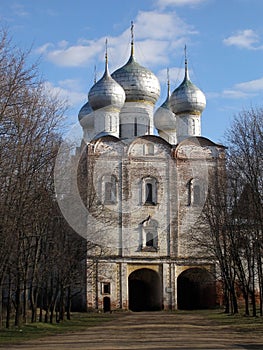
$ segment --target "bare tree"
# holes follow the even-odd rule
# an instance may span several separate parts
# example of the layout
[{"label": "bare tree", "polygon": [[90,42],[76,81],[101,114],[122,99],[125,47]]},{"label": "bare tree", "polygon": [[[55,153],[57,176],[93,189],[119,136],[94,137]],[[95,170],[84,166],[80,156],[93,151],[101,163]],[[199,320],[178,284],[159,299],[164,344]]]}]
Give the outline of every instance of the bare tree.
[{"label": "bare tree", "polygon": [[225,303],[225,312],[238,312],[237,294],[241,291],[245,305],[245,314],[249,316],[251,303],[252,307],[252,315],[256,317],[257,307],[257,295],[259,291],[260,312],[262,316],[262,283],[263,279],[262,272],[262,198],[263,142],[263,110],[252,109],[244,112],[235,117],[232,125],[227,133],[228,150],[225,174],[216,177],[214,183],[211,183],[206,203],[200,220],[200,224],[208,223],[208,228],[202,241],[213,253],[218,264],[224,287]]},{"label": "bare tree", "polygon": [[[252,109],[244,111],[234,118],[234,121],[227,134],[227,139],[229,147],[228,153],[229,163],[229,171],[232,180],[235,184],[235,191],[233,195],[236,201],[233,213],[236,230],[236,234],[239,244],[239,260],[237,265],[237,269],[242,287],[250,298],[252,305],[252,314],[256,316],[256,292],[259,291],[260,307],[260,313],[262,316],[262,251],[263,213],[262,209],[263,201],[263,180],[262,176],[263,166],[263,109]],[[246,313],[249,313],[248,301],[246,299]]]},{"label": "bare tree", "polygon": [[[35,275],[39,244],[42,233],[43,216],[47,217],[44,197],[46,192],[53,198],[52,178],[55,159],[61,138],[59,132],[65,109],[65,103],[60,101],[57,97],[51,96],[40,79],[36,65],[27,66],[27,55],[11,45],[7,32],[3,31],[0,34],[0,69],[1,73],[0,84],[1,97],[0,102],[0,187],[1,247],[0,251],[1,265],[0,277],[1,291],[6,297],[0,304],[6,308],[6,326],[10,325],[11,306],[14,305],[15,311],[15,324],[19,325],[22,316],[27,322],[27,315],[30,285],[34,279]],[[1,309],[1,317],[5,310]]]}]

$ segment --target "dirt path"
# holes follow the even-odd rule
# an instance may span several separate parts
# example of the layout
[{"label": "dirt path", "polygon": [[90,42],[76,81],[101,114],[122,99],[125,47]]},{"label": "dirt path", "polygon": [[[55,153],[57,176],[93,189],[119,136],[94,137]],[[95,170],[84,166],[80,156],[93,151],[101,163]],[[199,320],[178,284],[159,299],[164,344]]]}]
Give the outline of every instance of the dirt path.
[{"label": "dirt path", "polygon": [[8,350],[19,350],[23,349],[32,350],[57,350],[76,349],[80,350],[89,349],[97,350],[112,349],[153,349],[157,350],[170,349],[244,349],[263,350],[263,335],[257,338],[253,337],[248,333],[241,333],[230,331],[225,327],[217,326],[198,315],[187,315],[159,312],[143,312],[141,313],[133,313],[121,316],[115,320],[93,327],[81,332],[54,336],[28,342],[22,345],[8,346]]}]

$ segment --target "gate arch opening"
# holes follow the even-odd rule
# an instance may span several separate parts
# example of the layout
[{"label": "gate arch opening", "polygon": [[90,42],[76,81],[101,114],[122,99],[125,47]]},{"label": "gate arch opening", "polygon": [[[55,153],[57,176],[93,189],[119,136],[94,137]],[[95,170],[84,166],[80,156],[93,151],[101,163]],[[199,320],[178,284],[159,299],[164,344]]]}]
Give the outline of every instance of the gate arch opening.
[{"label": "gate arch opening", "polygon": [[162,293],[161,282],[159,274],[155,271],[147,268],[143,268],[132,272],[129,276],[128,280],[129,290],[129,309],[133,311],[156,311],[162,309]]},{"label": "gate arch opening", "polygon": [[190,268],[180,274],[177,279],[177,297],[178,309],[188,310],[201,309],[205,309],[214,308],[216,305],[216,288],[215,281],[213,276],[210,272],[205,269],[201,268]]}]

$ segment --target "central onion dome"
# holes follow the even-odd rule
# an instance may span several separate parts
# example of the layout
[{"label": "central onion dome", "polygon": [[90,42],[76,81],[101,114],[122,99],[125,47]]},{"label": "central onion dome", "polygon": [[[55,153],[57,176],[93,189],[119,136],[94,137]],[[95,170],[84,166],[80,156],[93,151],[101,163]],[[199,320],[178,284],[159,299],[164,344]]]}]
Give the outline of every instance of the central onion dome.
[{"label": "central onion dome", "polygon": [[134,102],[143,101],[155,104],[158,99],[160,95],[160,85],[158,80],[156,76],[148,69],[144,67],[137,63],[134,57],[133,33],[132,32],[131,53],[130,58],[124,66],[116,70],[111,76],[122,86],[125,91],[126,97],[126,102]]},{"label": "central onion dome", "polygon": [[109,106],[113,107],[120,110],[124,104],[125,100],[125,92],[121,85],[117,82],[110,76],[108,68],[108,64],[107,53],[106,54],[105,67],[105,71],[103,77],[97,82],[93,86],[90,90],[88,95],[89,103],[93,110],[95,110]]},{"label": "central onion dome", "polygon": [[176,114],[187,113],[200,115],[205,108],[206,106],[206,99],[204,93],[196,86],[191,82],[189,76],[187,66],[187,60],[185,60],[185,76],[183,81],[173,92],[170,99],[170,103],[172,111]]}]

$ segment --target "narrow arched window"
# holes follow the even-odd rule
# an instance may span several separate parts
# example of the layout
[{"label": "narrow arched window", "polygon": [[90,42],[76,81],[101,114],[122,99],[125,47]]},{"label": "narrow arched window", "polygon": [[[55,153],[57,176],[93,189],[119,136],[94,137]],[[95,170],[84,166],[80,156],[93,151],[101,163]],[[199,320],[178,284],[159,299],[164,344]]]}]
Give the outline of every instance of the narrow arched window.
[{"label": "narrow arched window", "polygon": [[135,116],[134,123],[134,136],[137,136],[138,130],[137,131],[138,127],[137,123],[137,119]]},{"label": "narrow arched window", "polygon": [[153,194],[152,184],[150,183],[146,183],[146,203],[151,203],[153,202],[153,198],[152,194]]},{"label": "narrow arched window", "polygon": [[193,188],[193,203],[196,204],[200,204],[201,198],[201,193],[200,186],[198,185],[194,185]]},{"label": "narrow arched window", "polygon": [[201,181],[202,180],[198,179],[194,178],[195,179],[191,179],[187,184],[188,192],[187,206],[193,205],[200,205],[202,200]]},{"label": "narrow arched window", "polygon": [[151,216],[149,216],[140,224],[142,224],[141,229],[141,250],[145,252],[157,252],[158,250],[158,222],[155,220],[151,219]]},{"label": "narrow arched window", "polygon": [[195,119],[192,119],[192,134],[195,135],[196,134],[196,130]]},{"label": "narrow arched window", "polygon": [[105,185],[105,202],[108,203],[106,202],[111,202],[114,198],[113,199],[114,195],[114,191],[113,184],[110,182],[106,182]]},{"label": "narrow arched window", "polygon": [[144,154],[147,155],[154,155],[154,144],[152,143],[148,143],[144,145]]},{"label": "narrow arched window", "polygon": [[153,247],[154,245],[154,241],[153,234],[151,232],[147,232],[146,237],[146,246],[149,247]]},{"label": "narrow arched window", "polygon": [[150,178],[144,178],[142,181],[142,187],[141,191],[142,197],[142,204],[149,205],[156,205],[157,203],[157,182],[155,178],[148,177]]},{"label": "narrow arched window", "polygon": [[101,195],[102,203],[105,204],[112,204],[116,203],[117,185],[115,176],[109,175],[104,175],[101,180]]},{"label": "narrow arched window", "polygon": [[109,116],[109,131],[113,131],[113,125],[112,116]]},{"label": "narrow arched window", "polygon": [[148,121],[147,132],[148,135],[150,135],[150,121]]}]

